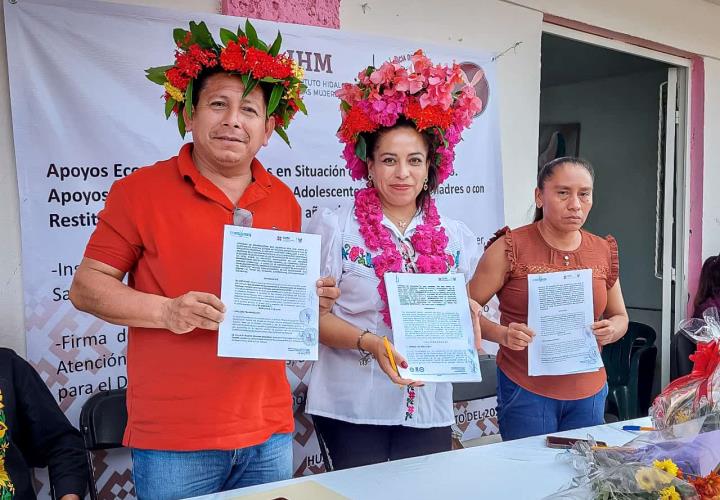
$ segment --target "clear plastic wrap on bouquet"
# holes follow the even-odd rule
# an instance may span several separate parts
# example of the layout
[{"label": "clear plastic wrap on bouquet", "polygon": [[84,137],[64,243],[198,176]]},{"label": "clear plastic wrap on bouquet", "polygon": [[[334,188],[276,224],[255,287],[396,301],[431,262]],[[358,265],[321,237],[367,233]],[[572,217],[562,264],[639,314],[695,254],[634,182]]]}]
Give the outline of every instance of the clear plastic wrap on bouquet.
[{"label": "clear plastic wrap on bouquet", "polygon": [[571,451],[560,456],[560,460],[570,463],[578,474],[566,488],[547,498],[612,500],[641,499],[696,499],[717,498],[698,494],[697,480],[703,481],[716,470],[720,461],[720,414],[715,413],[661,430],[642,434],[622,447],[599,447],[593,441],[576,443]]},{"label": "clear plastic wrap on bouquet", "polygon": [[712,307],[705,311],[703,319],[694,318],[681,322],[680,327],[687,335],[697,341],[697,351],[689,357],[694,363],[692,372],[671,382],[654,401],[649,413],[656,428],[662,429],[680,423],[720,410],[720,317],[716,308]]}]

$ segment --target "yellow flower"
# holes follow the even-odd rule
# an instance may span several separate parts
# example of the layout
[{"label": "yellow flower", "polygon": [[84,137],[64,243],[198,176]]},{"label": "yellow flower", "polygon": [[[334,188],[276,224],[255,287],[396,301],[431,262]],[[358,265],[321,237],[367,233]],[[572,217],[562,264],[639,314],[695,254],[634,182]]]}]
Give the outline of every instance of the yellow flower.
[{"label": "yellow flower", "polygon": [[660,491],[660,500],[681,500],[681,497],[673,485],[669,487],[665,488]]},{"label": "yellow flower", "polygon": [[302,81],[304,77],[304,69],[300,66],[293,60],[292,61],[292,73],[294,77]]},{"label": "yellow flower", "polygon": [[651,467],[641,467],[635,474],[635,479],[639,487],[643,490],[649,492],[653,492],[663,485],[671,484],[673,477],[668,473],[659,469]]},{"label": "yellow flower", "polygon": [[184,102],[185,97],[182,91],[172,85],[168,82],[165,82],[164,87],[167,92],[175,101],[180,102]]},{"label": "yellow flower", "polygon": [[0,458],[0,487],[5,487],[12,486],[9,476],[5,468],[4,460]]},{"label": "yellow flower", "polygon": [[649,492],[653,492],[656,488],[656,475],[655,470],[648,467],[643,467],[638,470],[635,474],[635,479],[639,487],[643,490]]},{"label": "yellow flower", "polygon": [[4,437],[8,428],[6,424],[2,421],[0,419],[0,439],[1,441]]},{"label": "yellow flower", "polygon": [[654,467],[658,469],[666,472],[672,476],[677,477],[679,469],[677,465],[670,459],[666,459],[662,461],[655,460],[653,463]]}]

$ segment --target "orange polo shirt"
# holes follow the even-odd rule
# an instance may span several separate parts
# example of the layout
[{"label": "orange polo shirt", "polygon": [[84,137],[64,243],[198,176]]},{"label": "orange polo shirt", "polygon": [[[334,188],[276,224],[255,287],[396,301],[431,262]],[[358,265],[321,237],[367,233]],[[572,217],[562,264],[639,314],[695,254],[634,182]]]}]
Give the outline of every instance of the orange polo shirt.
[{"label": "orange polo shirt", "polygon": [[[262,443],[275,433],[292,432],[294,426],[291,393],[283,361],[251,359],[221,358],[217,356],[217,332],[198,329],[181,336],[166,330],[134,327],[129,330],[127,363],[128,379],[127,403],[128,419],[124,440],[126,446],[145,449],[184,450],[235,449]],[[128,284],[138,291],[175,298],[190,291],[208,292],[220,297],[223,226],[231,223],[234,205],[220,189],[199,173],[192,160],[192,144],[185,144],[176,157],[141,169],[113,184],[85,253],[86,257],[100,261],[129,274]],[[253,212],[253,227],[299,232],[301,225],[300,208],[291,190],[254,160],[251,167],[253,179],[237,204]]]}]

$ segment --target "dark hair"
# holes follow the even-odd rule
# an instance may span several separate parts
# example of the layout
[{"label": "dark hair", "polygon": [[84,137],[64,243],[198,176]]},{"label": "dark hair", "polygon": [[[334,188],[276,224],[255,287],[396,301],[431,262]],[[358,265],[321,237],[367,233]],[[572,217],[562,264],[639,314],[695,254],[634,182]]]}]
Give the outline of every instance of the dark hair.
[{"label": "dark hair", "polygon": [[697,292],[694,303],[696,314],[702,314],[699,308],[706,300],[715,296],[720,295],[720,256],[713,256],[706,259],[701,269]]},{"label": "dark hair", "polygon": [[[582,158],[566,156],[554,159],[547,163],[538,171],[537,180],[537,188],[542,191],[544,187],[545,182],[552,177],[555,171],[556,167],[566,164],[570,164],[579,166],[585,168],[594,182],[595,178],[594,170],[590,162]],[[543,212],[542,208],[536,207],[533,222],[537,222],[543,218]]]},{"label": "dark hair", "polygon": [[[206,86],[207,80],[210,76],[221,73],[236,75],[235,73],[227,72],[221,67],[215,66],[217,67],[208,68],[204,69],[193,82],[192,106],[197,106],[200,94]],[[272,92],[272,84],[261,82],[257,85],[259,85],[263,93],[265,105],[267,106]]]},{"label": "dark hair", "polygon": [[436,138],[430,131],[418,131],[414,123],[401,115],[395,124],[389,127],[384,127],[370,134],[363,134],[366,144],[367,157],[373,160],[380,140],[386,133],[392,130],[400,128],[410,128],[420,134],[428,151],[427,155],[428,169],[427,179],[428,190],[421,190],[416,199],[416,203],[417,207],[421,207],[429,196],[436,190],[439,185],[438,178],[438,167],[437,162],[440,158],[436,153]]}]

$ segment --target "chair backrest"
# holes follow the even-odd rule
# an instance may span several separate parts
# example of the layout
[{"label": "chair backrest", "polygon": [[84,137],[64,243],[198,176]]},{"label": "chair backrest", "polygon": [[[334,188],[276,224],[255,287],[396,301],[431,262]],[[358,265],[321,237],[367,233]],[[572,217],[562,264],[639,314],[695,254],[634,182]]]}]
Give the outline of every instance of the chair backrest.
[{"label": "chair backrest", "polygon": [[85,445],[88,450],[96,450],[122,447],[123,436],[127,422],[126,395],[125,389],[118,389],[96,393],[90,397],[82,407],[80,418],[80,428],[85,441]]},{"label": "chair backrest", "polygon": [[630,359],[634,349],[645,346],[650,346],[654,345],[656,338],[656,333],[653,328],[646,324],[630,321],[627,332],[621,339],[614,343],[604,346],[602,353],[603,362],[606,368],[609,386],[623,385],[627,385],[629,376]]},{"label": "chair backrest", "polygon": [[482,381],[478,382],[453,383],[453,402],[468,401],[496,396],[497,392],[497,377],[496,358],[492,355],[481,355],[479,358]]},{"label": "chair backrest", "polygon": [[676,333],[671,340],[670,353],[670,376],[671,380],[675,379],[688,374],[692,371],[693,363],[688,357],[694,353],[697,347],[696,342],[690,338],[681,330]]}]

